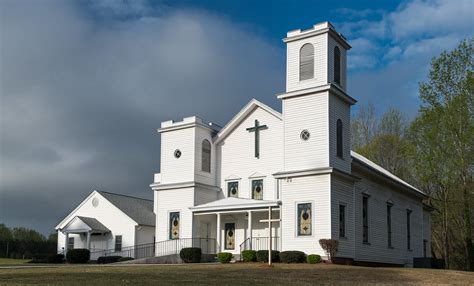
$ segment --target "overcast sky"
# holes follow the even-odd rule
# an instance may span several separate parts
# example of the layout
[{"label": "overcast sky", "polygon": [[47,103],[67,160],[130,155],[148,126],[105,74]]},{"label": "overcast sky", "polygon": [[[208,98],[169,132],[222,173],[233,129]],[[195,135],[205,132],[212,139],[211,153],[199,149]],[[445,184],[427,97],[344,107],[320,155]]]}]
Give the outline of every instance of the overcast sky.
[{"label": "overcast sky", "polygon": [[391,1],[339,1],[336,7],[327,1],[303,3],[289,1],[256,2],[252,1],[113,1],[19,1],[0,1],[0,223],[34,228],[46,234],[86,196],[95,189],[153,198],[149,185],[159,168],[159,137],[156,131],[162,121],[196,115],[223,125],[251,99],[255,97],[280,111],[280,103],[274,95],[285,90],[285,47],[281,40],[289,29],[308,28],[314,23],[330,21],[346,36],[353,47],[349,54],[349,94],[359,100],[359,104],[374,103],[380,113],[390,106],[402,109],[408,117],[413,117],[418,109],[417,82],[424,80],[431,58],[444,50],[454,48],[462,39],[473,35],[473,1],[409,1],[398,3]]}]

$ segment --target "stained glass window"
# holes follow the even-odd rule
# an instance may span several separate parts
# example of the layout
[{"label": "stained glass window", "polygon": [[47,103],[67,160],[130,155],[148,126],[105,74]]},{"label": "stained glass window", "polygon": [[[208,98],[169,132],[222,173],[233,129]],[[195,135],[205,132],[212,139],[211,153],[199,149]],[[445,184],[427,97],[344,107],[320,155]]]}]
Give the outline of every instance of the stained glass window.
[{"label": "stained glass window", "polygon": [[169,230],[169,239],[179,239],[180,223],[180,213],[178,212],[171,212],[169,215],[170,222],[169,225],[170,229]]},{"label": "stained glass window", "polygon": [[239,183],[237,182],[228,182],[228,197],[238,197],[238,191]]},{"label": "stained glass window", "polygon": [[263,200],[263,180],[261,179],[257,180],[253,180],[252,183],[252,198],[258,200]]},{"label": "stained glass window", "polygon": [[297,205],[298,217],[298,236],[308,236],[312,234],[312,204],[310,203],[302,203]]},{"label": "stained glass window", "polygon": [[225,226],[225,249],[227,250],[231,250],[235,249],[235,223],[226,223]]}]

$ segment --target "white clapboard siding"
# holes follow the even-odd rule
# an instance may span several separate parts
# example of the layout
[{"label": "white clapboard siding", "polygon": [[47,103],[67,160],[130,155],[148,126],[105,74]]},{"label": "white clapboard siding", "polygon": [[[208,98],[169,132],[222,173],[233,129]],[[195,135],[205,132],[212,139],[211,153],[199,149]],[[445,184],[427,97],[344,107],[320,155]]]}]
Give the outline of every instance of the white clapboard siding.
[{"label": "white clapboard siding", "polygon": [[[330,174],[326,175],[299,177],[286,180],[282,180],[281,186],[282,198],[282,250],[297,250],[305,252],[307,254],[316,254],[325,255],[319,244],[319,239],[327,239],[331,238],[331,209],[330,186]],[[313,213],[313,227],[311,236],[297,236],[297,203],[312,203]]]},{"label": "white clapboard siding", "polygon": [[[329,154],[328,125],[329,117],[328,113],[329,107],[329,97],[328,92],[324,92],[315,94],[298,97],[287,98],[283,100],[284,139],[284,166],[285,170],[299,170],[329,166]],[[308,130],[311,134],[309,140],[305,141],[301,139],[300,135],[303,130]]]},{"label": "white clapboard siding", "polygon": [[[322,34],[317,36],[287,43],[287,82],[286,91],[288,92],[311,87],[322,85],[327,83],[327,34]],[[300,52],[303,45],[308,43],[311,43],[314,47],[314,77],[306,80],[300,80]]]},{"label": "white clapboard siding", "polygon": [[192,213],[189,209],[189,207],[194,205],[194,188],[183,188],[181,189],[177,189],[157,191],[157,195],[156,232],[156,241],[169,240],[169,213],[180,211],[180,238],[192,238]]},{"label": "white clapboard siding", "polygon": [[[380,262],[411,265],[414,257],[420,257],[423,255],[422,250],[422,244],[423,236],[422,232],[423,216],[423,209],[421,200],[417,199],[391,188],[386,185],[380,184],[368,179],[366,174],[356,172],[355,176],[362,177],[361,181],[356,183],[354,200],[355,204],[355,226],[356,230],[355,235],[355,260],[362,261]],[[364,244],[362,240],[362,198],[364,193],[369,194],[369,244]],[[392,244],[393,248],[388,248],[387,237],[386,206],[388,201],[393,202],[392,213]],[[412,209],[411,220],[411,251],[407,250],[406,227],[406,213],[407,209]]]},{"label": "white clapboard siding", "polygon": [[[161,184],[168,184],[186,182],[194,181],[195,159],[195,128],[186,128],[177,130],[161,133]],[[175,158],[174,153],[178,148],[181,152],[181,158]]]},{"label": "white clapboard siding", "polygon": [[[347,173],[351,173],[351,159],[350,148],[351,144],[350,139],[350,105],[333,95],[329,96],[329,136],[330,166],[338,169]],[[337,146],[336,142],[337,136],[337,120],[341,118],[343,129],[343,158],[337,157]]]},{"label": "white clapboard siding", "polygon": [[[331,212],[332,234],[332,238],[339,240],[339,245],[337,255],[338,257],[353,258],[354,256],[354,231],[355,233],[354,224],[354,208],[353,199],[354,183],[335,175],[331,175]],[[339,205],[345,205],[345,214],[346,218],[345,223],[346,226],[345,231],[345,237],[341,238],[339,235]]]},{"label": "white clapboard siding", "polygon": [[[230,178],[239,178],[239,197],[244,198],[251,198],[251,180],[256,178],[250,178],[257,173],[258,179],[264,179],[263,196],[263,200],[272,200],[276,199],[276,180],[271,175],[283,169],[283,125],[281,119],[261,108],[258,107],[250,114],[235,128],[231,134],[218,144],[218,176],[219,184],[222,189],[224,196],[227,196],[227,183]],[[267,125],[268,129],[264,130],[260,130],[260,157],[255,159],[255,133],[245,130],[255,125],[255,120],[258,120],[260,125]]]}]

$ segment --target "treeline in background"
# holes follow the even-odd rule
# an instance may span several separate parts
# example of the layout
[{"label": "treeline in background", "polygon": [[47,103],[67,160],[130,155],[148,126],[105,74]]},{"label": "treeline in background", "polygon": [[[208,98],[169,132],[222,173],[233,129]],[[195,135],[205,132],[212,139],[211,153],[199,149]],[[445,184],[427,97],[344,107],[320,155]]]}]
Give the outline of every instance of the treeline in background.
[{"label": "treeline in background", "polygon": [[434,257],[444,259],[447,268],[469,270],[474,270],[473,230],[472,226],[473,214],[472,209],[474,205],[472,198],[474,190],[474,106],[473,47],[474,39],[463,40],[453,51],[443,53],[432,61],[427,81],[419,84],[419,96],[421,103],[418,114],[413,120],[408,121],[402,111],[392,108],[388,109],[383,115],[378,115],[373,104],[364,105],[353,115],[351,123],[352,149],[385,168],[428,194],[431,198],[426,202],[433,207],[432,218],[432,253]]},{"label": "treeline in background", "polygon": [[21,227],[9,228],[4,224],[0,224],[0,258],[30,259],[55,254],[57,251],[57,237],[56,233],[52,233],[48,238],[34,230]]}]

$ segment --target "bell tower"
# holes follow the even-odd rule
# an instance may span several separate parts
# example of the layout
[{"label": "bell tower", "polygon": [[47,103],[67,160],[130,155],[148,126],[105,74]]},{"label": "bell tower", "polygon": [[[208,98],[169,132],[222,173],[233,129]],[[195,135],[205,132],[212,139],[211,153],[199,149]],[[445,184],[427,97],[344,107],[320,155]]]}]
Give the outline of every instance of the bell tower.
[{"label": "bell tower", "polygon": [[350,174],[351,163],[350,148],[350,107],[357,101],[346,93],[347,89],[346,71],[347,59],[347,52],[351,47],[343,36],[328,22],[314,25],[311,29],[303,30],[294,30],[287,33],[287,37],[283,39],[287,46],[286,92],[277,96],[282,100],[284,124],[284,171],[293,171],[333,167]]}]

